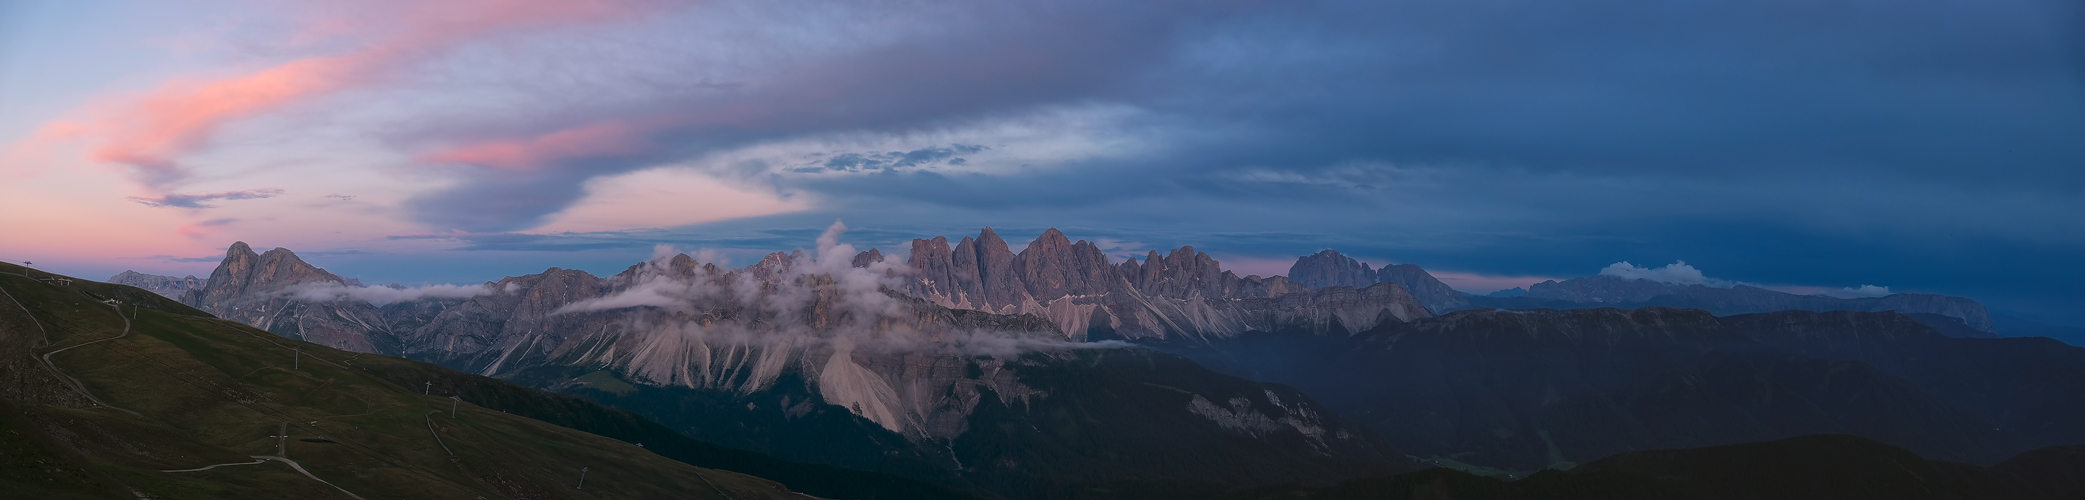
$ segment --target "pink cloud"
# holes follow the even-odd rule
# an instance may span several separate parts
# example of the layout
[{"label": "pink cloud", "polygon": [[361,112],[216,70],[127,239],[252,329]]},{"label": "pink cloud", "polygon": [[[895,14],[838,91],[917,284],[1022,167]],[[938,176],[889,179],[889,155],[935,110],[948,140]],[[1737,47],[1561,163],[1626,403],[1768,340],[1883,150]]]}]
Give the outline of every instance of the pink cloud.
[{"label": "pink cloud", "polygon": [[565,160],[629,155],[643,152],[650,146],[647,140],[650,135],[672,124],[675,120],[661,119],[635,119],[597,122],[563,129],[531,137],[489,140],[445,148],[422,156],[422,160],[439,163],[467,164],[509,170],[533,170]]},{"label": "pink cloud", "polygon": [[312,40],[334,38],[354,48],[333,54],[305,57],[238,74],[207,78],[187,77],[170,80],[140,94],[101,99],[65,120],[51,122],[29,140],[30,148],[77,140],[91,144],[88,155],[92,160],[126,164],[142,169],[151,185],[183,175],[174,160],[198,148],[227,123],[261,115],[316,98],[376,84],[395,68],[446,48],[503,33],[611,21],[632,17],[655,3],[618,0],[339,0],[306,4],[300,30],[285,37],[293,45],[319,45]]}]

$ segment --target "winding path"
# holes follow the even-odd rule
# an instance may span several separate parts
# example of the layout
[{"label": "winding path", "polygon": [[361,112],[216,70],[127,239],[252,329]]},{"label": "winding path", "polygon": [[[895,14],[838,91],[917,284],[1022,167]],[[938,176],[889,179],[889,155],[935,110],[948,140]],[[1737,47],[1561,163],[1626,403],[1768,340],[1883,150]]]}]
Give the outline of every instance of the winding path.
[{"label": "winding path", "polygon": [[[38,358],[48,368],[71,383],[78,391],[95,404],[136,416],[143,416],[136,412],[109,404],[99,398],[86,388],[83,382],[57,367],[51,359],[52,355],[75,348],[105,341],[119,339],[128,335],[132,325],[131,320],[120,313],[120,305],[109,305],[124,322],[124,328],[118,335],[61,348],[46,353]],[[30,310],[0,286],[0,295],[4,295],[27,315],[43,334],[45,341],[48,342],[48,333]]]},{"label": "winding path", "polygon": [[40,358],[45,365],[67,379],[90,400],[99,405],[127,413],[136,416],[143,416],[136,412],[109,404],[96,396],[78,379],[58,368],[50,358],[54,355],[72,349],[88,345],[119,339],[127,336],[131,329],[132,324],[131,320],[120,313],[120,306],[111,305],[118,317],[124,321],[124,328],[118,335],[82,343],[54,350],[43,354]]},{"label": "winding path", "polygon": [[236,463],[217,464],[191,469],[169,470],[161,470],[160,472],[172,473],[205,471],[221,467],[248,465],[256,465],[266,463],[266,460],[258,459],[252,462]]},{"label": "winding path", "polygon": [[293,460],[284,457],[270,456],[253,456],[252,458],[263,460],[270,460],[283,462],[289,465],[298,472],[314,480],[332,487],[349,496],[358,500],[367,500],[338,486],[317,477],[308,472],[299,464]]},{"label": "winding path", "polygon": [[432,424],[431,419],[431,415],[441,413],[437,410],[435,411],[431,411],[423,416],[426,420],[429,431],[433,435],[435,439],[449,455],[453,457],[454,453],[446,445],[439,436]]},{"label": "winding path", "polygon": [[273,456],[251,456],[255,461],[251,462],[218,464],[192,469],[170,470],[162,470],[161,472],[171,473],[194,472],[205,471],[221,467],[251,465],[256,465],[271,461],[277,461],[285,463],[301,474],[313,480],[334,488],[342,493],[358,500],[367,500],[362,497],[331,483],[317,477],[307,471],[298,463],[285,457]]},{"label": "winding path", "polygon": [[[109,305],[124,322],[123,330],[114,336],[81,343],[53,350],[38,357],[45,366],[70,382],[91,401],[99,405],[141,417],[139,413],[106,403],[89,391],[81,381],[56,366],[50,357],[67,350],[126,337],[132,329],[132,322],[130,318],[121,314],[120,305]],[[287,464],[302,475],[331,487],[356,500],[367,500],[352,492],[319,478],[312,474],[295,461],[281,456],[251,456],[255,462],[216,464],[192,469],[164,470],[160,472],[175,473],[205,471],[221,467],[262,464],[268,461],[279,461]],[[0,295],[4,295],[27,315],[43,334],[44,338],[48,341],[48,333],[30,310],[6,291],[4,287],[0,287]],[[283,432],[278,435],[278,453],[282,453],[287,433]]]}]

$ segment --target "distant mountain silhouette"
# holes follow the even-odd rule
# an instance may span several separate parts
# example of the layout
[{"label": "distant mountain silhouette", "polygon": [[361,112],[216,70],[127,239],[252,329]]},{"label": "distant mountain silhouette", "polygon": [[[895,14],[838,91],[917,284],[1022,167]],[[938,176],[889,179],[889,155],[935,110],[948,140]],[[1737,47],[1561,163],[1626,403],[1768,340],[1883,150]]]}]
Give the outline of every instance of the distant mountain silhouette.
[{"label": "distant mountain silhouette", "polygon": [[1176,343],[1154,344],[1228,373],[1298,386],[1351,418],[1370,425],[1406,453],[1510,470],[1531,470],[1588,461],[1628,451],[1728,444],[1822,433],[1858,434],[1942,459],[1988,464],[2033,447],[2085,442],[2085,350],[2044,339],[1949,338],[1904,315],[1892,313],[1786,311],[1719,318],[1703,310],[1605,308],[1562,310],[1471,310],[1381,327],[1349,338],[1291,333],[1254,334],[1207,346]]}]

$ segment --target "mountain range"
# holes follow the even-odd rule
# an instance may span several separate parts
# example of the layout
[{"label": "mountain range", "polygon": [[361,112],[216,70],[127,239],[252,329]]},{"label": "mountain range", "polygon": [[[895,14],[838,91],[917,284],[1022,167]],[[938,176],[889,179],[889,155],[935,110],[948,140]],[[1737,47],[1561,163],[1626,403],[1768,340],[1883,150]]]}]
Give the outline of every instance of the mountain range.
[{"label": "mountain range", "polygon": [[[979,498],[957,490],[893,476],[785,461],[690,440],[626,412],[418,362],[345,351],[289,339],[210,315],[137,288],[81,281],[0,264],[0,409],[0,496],[11,498],[457,498],[668,498],[801,499],[800,490],[837,498]],[[785,479],[790,485],[733,470],[745,470]]]},{"label": "mountain range", "polygon": [[[1094,488],[1220,491],[1234,486],[1297,481],[1316,484],[1410,468],[1409,461],[1371,432],[1352,426],[1296,391],[1211,372],[1177,357],[1109,342],[1073,342],[1056,323],[1031,314],[1011,315],[950,308],[899,293],[895,267],[836,246],[814,255],[777,254],[740,270],[699,263],[684,254],[665,256],[605,278],[565,268],[488,283],[464,297],[434,297],[377,305],[342,294],[347,280],[303,262],[285,248],[258,254],[236,243],[203,289],[190,291],[184,301],[280,335],[347,349],[399,355],[598,399],[637,412],[697,438],[793,459],[892,472],[1019,497],[1070,495]],[[1289,308],[1273,298],[1168,302],[1201,314],[1197,321],[1246,331],[1248,321],[1324,329],[1342,324],[1341,313],[1374,320],[1396,316],[1381,309],[1359,313],[1352,303],[1383,299],[1387,285],[1368,295],[1353,291],[1299,292]],[[1097,384],[1116,387],[1108,392],[1084,389]]]},{"label": "mountain range", "polygon": [[[1479,297],[1455,291],[1414,264],[1372,267],[1330,250],[1299,258],[1287,277],[1238,276],[1192,246],[1115,261],[1096,245],[1048,230],[1017,253],[989,227],[974,237],[914,239],[903,262],[844,244],[830,231],[814,251],[778,252],[737,270],[667,252],[608,277],[562,268],[465,287],[365,287],[304,262],[286,248],[259,253],[237,242],[207,281],[125,273],[112,280],[151,286],[203,311],[283,336],[341,349],[417,359],[625,409],[689,438],[797,461],[889,473],[1012,498],[1204,498],[1242,487],[1289,483],[1319,487],[1433,465],[1503,476],[1590,463],[1618,454],[1763,441],[1815,434],[1855,434],[1932,457],[1988,465],[2034,447],[2082,443],[2081,350],[2043,339],[1994,339],[1989,313],[1969,299],[1911,293],[1864,300],[1802,296],[1749,287],[1682,286],[1604,276],[1538,284],[1524,297]],[[1562,309],[1492,309],[1499,304]]]},{"label": "mountain range", "polygon": [[1800,295],[1739,284],[1726,287],[1658,282],[1645,279],[1603,275],[1535,283],[1519,293],[1476,295],[1456,291],[1413,264],[1389,265],[1377,270],[1331,249],[1299,259],[1290,272],[1299,282],[1310,288],[1339,285],[1362,286],[1372,283],[1395,283],[1407,289],[1435,314],[1478,308],[1521,309],[1548,308],[1617,307],[1621,308],[1662,307],[1703,309],[1719,316],[1789,310],[1830,311],[1893,311],[1949,318],[1984,336],[1995,336],[1997,330],[1985,306],[1971,299],[1930,294],[1900,293],[1882,297],[1840,298],[1821,295]]}]

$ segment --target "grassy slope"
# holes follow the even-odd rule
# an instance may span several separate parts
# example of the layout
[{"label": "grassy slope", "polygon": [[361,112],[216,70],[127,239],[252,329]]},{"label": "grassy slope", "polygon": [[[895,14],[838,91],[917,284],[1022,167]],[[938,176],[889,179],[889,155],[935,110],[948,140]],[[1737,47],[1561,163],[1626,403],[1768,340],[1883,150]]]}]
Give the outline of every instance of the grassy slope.
[{"label": "grassy slope", "polygon": [[[796,491],[824,497],[859,499],[967,500],[983,498],[975,494],[921,480],[827,465],[795,463],[762,454],[696,440],[634,413],[605,406],[573,396],[533,389],[491,378],[462,373],[432,364],[389,357],[365,356],[355,362],[364,372],[407,386],[431,382],[434,391],[463,395],[463,399],[493,410],[504,411],[633,443],[642,443],[648,451],[698,466],[741,472],[781,482]],[[596,382],[621,381],[597,376]]]},{"label": "grassy slope", "polygon": [[[23,324],[42,324],[51,345],[29,351],[37,354],[114,336],[125,330],[123,315],[136,314],[130,336],[62,351],[51,359],[101,399],[121,410],[91,405],[75,408],[0,401],[0,491],[13,496],[98,498],[148,496],[154,498],[348,498],[337,489],[309,479],[279,461],[176,474],[159,471],[254,461],[249,455],[277,455],[276,433],[287,425],[286,455],[323,480],[365,498],[719,498],[790,498],[782,485],[743,474],[692,467],[627,443],[463,403],[451,419],[449,399],[440,395],[422,395],[353,366],[368,357],[277,337],[239,324],[213,319],[141,290],[80,280],[68,288],[19,277],[20,267],[0,266],[0,288],[35,311],[32,317],[0,298],[0,325],[12,345],[41,342]],[[120,312],[96,301],[106,296],[129,299]],[[301,369],[293,369],[290,346],[303,346]],[[589,467],[585,490],[574,489],[580,467]]]}]

